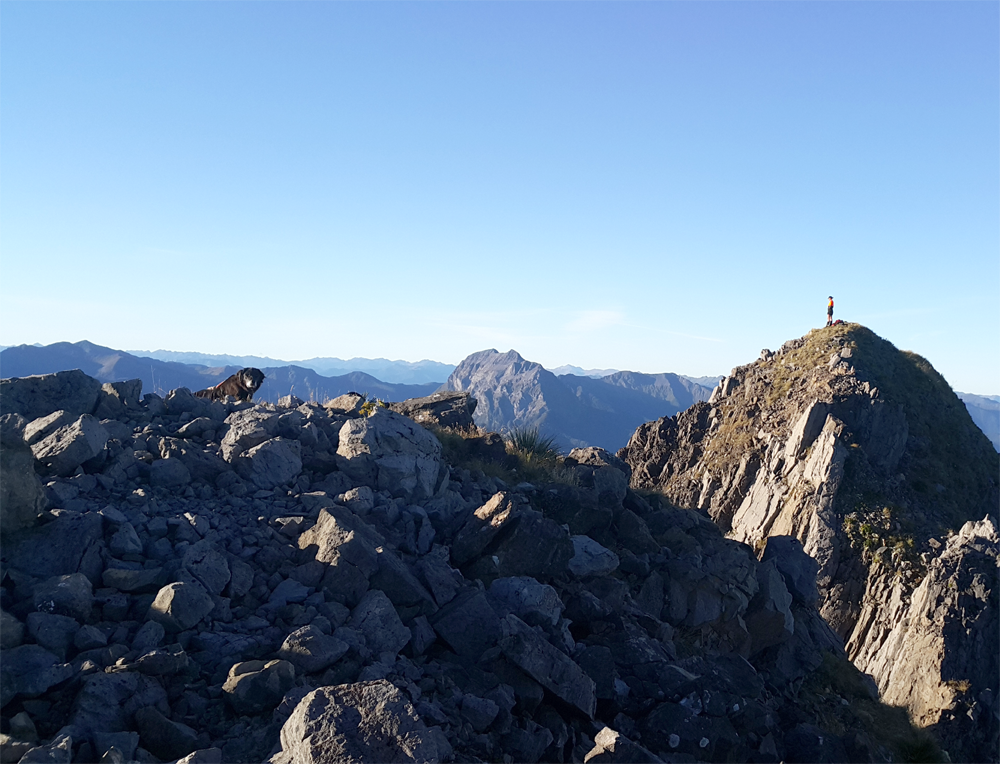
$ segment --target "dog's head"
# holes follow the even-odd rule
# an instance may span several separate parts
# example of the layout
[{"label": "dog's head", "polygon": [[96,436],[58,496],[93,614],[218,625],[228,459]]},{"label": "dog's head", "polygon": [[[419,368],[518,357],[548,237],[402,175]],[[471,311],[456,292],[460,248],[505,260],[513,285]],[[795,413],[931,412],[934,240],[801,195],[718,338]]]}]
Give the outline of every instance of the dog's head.
[{"label": "dog's head", "polygon": [[238,372],[237,377],[242,386],[246,388],[252,395],[260,388],[266,376],[257,368],[249,367]]}]

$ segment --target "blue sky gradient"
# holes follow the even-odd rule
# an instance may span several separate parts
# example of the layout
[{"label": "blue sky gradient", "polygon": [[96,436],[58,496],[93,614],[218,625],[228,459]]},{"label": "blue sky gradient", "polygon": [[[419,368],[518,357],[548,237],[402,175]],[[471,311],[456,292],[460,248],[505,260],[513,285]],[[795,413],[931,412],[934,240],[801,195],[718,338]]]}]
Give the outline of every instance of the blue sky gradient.
[{"label": "blue sky gradient", "polygon": [[0,10],[0,342],[7,344],[85,340],[120,348],[166,349],[279,357],[357,356],[457,362],[478,349],[514,349],[543,364],[717,375],[823,323],[828,293],[837,300],[837,317],[862,322],[901,348],[921,353],[960,391],[1000,393],[1000,4],[987,2],[523,3],[5,3]]}]

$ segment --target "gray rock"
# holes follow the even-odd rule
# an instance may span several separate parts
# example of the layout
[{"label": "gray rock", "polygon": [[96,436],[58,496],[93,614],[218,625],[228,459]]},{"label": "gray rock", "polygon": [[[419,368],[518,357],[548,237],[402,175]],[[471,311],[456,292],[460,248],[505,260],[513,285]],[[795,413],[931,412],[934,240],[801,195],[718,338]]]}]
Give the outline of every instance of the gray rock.
[{"label": "gray rock", "polygon": [[407,417],[424,426],[434,426],[464,430],[474,429],[473,413],[478,402],[468,392],[439,391],[429,396],[408,399],[399,403],[390,403],[388,408]]},{"label": "gray rock", "polygon": [[190,664],[187,654],[178,645],[168,648],[157,648],[149,651],[139,656],[132,665],[135,670],[142,674],[149,676],[159,676],[175,674],[187,669]]},{"label": "gray rock", "polygon": [[816,579],[818,571],[818,563],[805,552],[800,541],[792,536],[771,536],[766,539],[764,550],[761,555],[761,562],[773,561],[782,577],[789,592],[795,601],[807,605],[814,605],[820,600]]},{"label": "gray rock", "polygon": [[74,638],[80,627],[79,623],[71,617],[41,612],[28,613],[26,621],[28,632],[34,639],[37,644],[53,653],[61,661],[65,661],[69,648],[73,643]]},{"label": "gray rock", "polygon": [[393,657],[409,642],[411,636],[410,631],[401,621],[390,599],[381,590],[370,590],[362,598],[353,611],[347,625],[364,635],[367,645],[377,657],[389,652]]},{"label": "gray rock", "polygon": [[377,489],[389,491],[393,495],[415,501],[431,498],[436,491],[441,470],[441,445],[437,438],[421,426],[404,416],[383,408],[377,408],[371,416],[350,420],[340,429],[337,454],[345,460],[344,472]]},{"label": "gray rock", "polygon": [[101,453],[108,439],[108,434],[97,419],[89,414],[84,414],[71,424],[63,426],[31,446],[32,453],[36,459],[46,465],[54,473],[60,475],[70,475],[82,464]]},{"label": "gray rock", "polygon": [[17,412],[30,421],[59,410],[64,410],[76,416],[93,413],[101,391],[101,383],[77,369],[50,374],[0,380],[0,415]]},{"label": "gray rock", "polygon": [[[497,539],[487,551],[495,561],[495,569],[498,576],[528,576],[542,581],[553,580],[568,572],[568,564],[574,553],[574,547],[566,528],[532,509],[523,509],[515,523],[509,523],[509,529]],[[492,577],[485,571],[470,565],[472,574],[485,580]]]},{"label": "gray rock", "polygon": [[29,446],[33,445],[51,434],[60,428],[69,425],[80,416],[64,410],[60,410],[31,421],[26,424],[23,431],[23,442]]},{"label": "gray rock", "polygon": [[260,659],[233,664],[223,688],[227,700],[239,715],[255,715],[272,709],[280,703],[286,692],[295,684],[295,668],[290,662],[283,660],[273,660],[265,662]]},{"label": "gray rock", "polygon": [[148,621],[139,628],[134,637],[131,644],[132,650],[137,652],[142,653],[159,646],[165,635],[165,629],[161,624],[155,621]]},{"label": "gray rock", "polygon": [[0,450],[0,533],[6,535],[33,525],[38,514],[46,509],[49,503],[43,486],[34,469],[35,460],[31,451],[21,444],[7,445],[5,442]]},{"label": "gray rock", "polygon": [[332,636],[325,634],[313,625],[307,625],[291,633],[283,642],[278,652],[279,657],[290,662],[302,673],[315,673],[325,670],[341,658],[349,649],[349,644]]},{"label": "gray rock", "polygon": [[337,397],[324,404],[324,408],[329,411],[356,415],[360,413],[362,407],[366,401],[365,396],[352,392]]},{"label": "gray rock", "polygon": [[484,732],[498,715],[499,707],[494,701],[478,697],[474,695],[467,694],[462,697],[461,708],[462,718],[469,722],[476,732]]},{"label": "gray rock", "polygon": [[155,460],[150,467],[149,474],[150,485],[157,487],[174,488],[184,486],[190,483],[192,479],[190,471],[180,459],[172,458]]},{"label": "gray rock", "polygon": [[17,739],[11,735],[0,733],[0,761],[4,764],[17,764],[28,751],[35,747],[35,742],[30,742]]},{"label": "gray rock", "polygon": [[368,580],[378,569],[379,565],[377,548],[386,543],[377,531],[346,508],[333,507],[320,511],[316,525],[298,537],[298,545],[300,549],[312,551],[316,560],[328,566],[322,580],[322,584],[334,599],[349,606],[354,606],[368,588]]},{"label": "gray rock", "polygon": [[231,575],[227,559],[214,546],[210,541],[200,540],[186,549],[182,559],[182,564],[205,588],[211,595],[221,595],[230,580]]},{"label": "gray rock", "polygon": [[143,546],[134,528],[131,523],[125,521],[113,535],[108,544],[109,551],[116,557],[122,557],[127,554],[141,554],[143,550]]},{"label": "gray rock", "polygon": [[152,620],[159,622],[166,630],[183,631],[196,625],[213,610],[215,604],[210,594],[200,584],[181,582],[175,582],[161,588],[150,608],[148,617]]},{"label": "gray rock", "polygon": [[586,447],[582,448],[575,448],[571,450],[565,460],[566,466],[578,465],[589,466],[597,468],[608,466],[616,468],[627,476],[631,476],[631,469],[626,462],[602,448],[596,447]]},{"label": "gray rock", "polygon": [[4,538],[4,554],[10,567],[40,578],[56,575],[64,575],[78,572],[85,554],[92,544],[102,538],[103,528],[101,516],[97,513],[68,514],[57,517],[53,522],[23,530]]},{"label": "gray rock", "polygon": [[768,561],[760,565],[757,571],[757,579],[760,588],[750,604],[745,617],[746,628],[752,639],[751,654],[788,640],[794,632],[795,621],[790,609],[792,602],[792,597],[785,586],[784,581],[773,561]]},{"label": "gray rock", "polygon": [[98,733],[120,733],[128,731],[132,726],[133,716],[138,708],[166,703],[167,696],[162,686],[154,679],[129,671],[117,673],[97,673],[83,679],[83,686],[74,701],[69,723],[93,737]]},{"label": "gray rock", "polygon": [[189,754],[199,746],[196,732],[186,725],[168,719],[154,707],[148,706],[137,710],[135,714],[135,723],[138,728],[141,745],[154,755],[164,760],[174,760]]},{"label": "gray rock", "polygon": [[451,547],[451,556],[454,564],[460,566],[464,565],[483,553],[505,526],[512,524],[518,519],[523,511],[518,501],[507,493],[500,491],[472,514],[456,535]]},{"label": "gray rock", "polygon": [[178,760],[175,764],[222,764],[223,760],[223,751],[219,748],[208,748],[196,751]]},{"label": "gray rock", "polygon": [[221,443],[221,452],[223,459],[230,463],[246,451],[278,435],[279,421],[279,413],[257,407],[253,407],[231,413],[225,421],[229,428]]},{"label": "gray rock", "polygon": [[113,588],[123,592],[134,593],[146,593],[158,591],[166,582],[166,574],[162,568],[146,568],[138,570],[119,568],[107,568],[102,575],[102,582],[105,587]]},{"label": "gray rock", "polygon": [[589,718],[593,718],[596,707],[596,689],[594,681],[572,660],[549,643],[536,631],[514,615],[508,615],[502,621],[503,636],[500,641],[500,647],[506,657],[523,671],[561,699],[580,710]]},{"label": "gray rock", "polygon": [[94,626],[90,625],[83,625],[76,634],[73,639],[74,647],[79,651],[85,651],[99,648],[107,646],[107,637],[101,630]]},{"label": "gray rock", "polygon": [[251,482],[259,489],[271,489],[292,481],[299,475],[302,469],[301,446],[298,441],[280,437],[276,437],[263,442],[246,450],[237,458],[233,460],[234,468],[239,476]]},{"label": "gray rock", "polygon": [[68,616],[80,622],[86,622],[90,617],[93,604],[93,592],[91,583],[87,577],[79,572],[68,575],[53,576],[36,585],[33,589],[32,601],[36,610]]},{"label": "gray rock", "polygon": [[22,643],[25,629],[24,624],[11,614],[4,610],[0,610],[0,649],[7,650],[18,646]]},{"label": "gray rock", "polygon": [[490,586],[487,595],[491,605],[498,615],[502,617],[512,613],[530,625],[539,625],[545,627],[553,627],[559,623],[564,606],[555,589],[549,585],[541,584],[531,577],[506,577],[494,580]]},{"label": "gray rock", "polygon": [[280,735],[281,751],[270,759],[270,764],[358,764],[375,761],[388,763],[405,762],[437,762],[446,760],[452,753],[447,740],[439,730],[429,729],[418,716],[413,707],[396,687],[384,680],[320,688],[306,695],[283,726]]},{"label": "gray rock", "polygon": [[58,657],[39,645],[27,644],[5,651],[0,668],[0,707],[4,706],[17,695],[31,698],[40,696],[51,687],[67,680],[73,675],[73,668],[70,664],[60,663]]},{"label": "gray rock", "polygon": [[439,636],[458,654],[474,660],[478,658],[488,649],[496,645],[501,635],[501,626],[499,617],[490,605],[484,593],[476,589],[471,589],[460,594],[430,618],[431,624]]},{"label": "gray rock", "polygon": [[587,536],[583,535],[571,536],[573,547],[573,555],[568,564],[570,572],[577,578],[606,575],[617,569],[620,563],[618,556],[613,552]]}]

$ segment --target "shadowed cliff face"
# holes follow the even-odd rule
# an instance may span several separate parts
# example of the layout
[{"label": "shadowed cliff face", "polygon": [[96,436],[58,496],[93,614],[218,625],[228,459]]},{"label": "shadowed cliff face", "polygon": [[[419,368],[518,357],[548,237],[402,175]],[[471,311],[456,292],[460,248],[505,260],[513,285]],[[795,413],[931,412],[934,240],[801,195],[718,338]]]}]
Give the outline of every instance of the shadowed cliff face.
[{"label": "shadowed cliff face", "polygon": [[[956,702],[979,718],[985,703],[978,697],[986,690],[990,707],[997,692],[995,667],[988,675],[957,677],[930,658],[933,651],[968,653],[967,674],[979,656],[983,666],[996,666],[997,642],[976,641],[972,633],[972,602],[995,609],[996,567],[985,566],[979,594],[955,609],[934,629],[928,628],[909,672],[893,668],[883,645],[913,617],[910,598],[942,551],[944,536],[997,509],[998,457],[945,380],[921,357],[901,351],[860,325],[849,324],[815,331],[739,368],[721,382],[711,399],[677,415],[642,425],[619,455],[633,468],[632,488],[660,491],[678,505],[706,511],[731,537],[758,546],[769,536],[794,535],[818,564],[822,615],[844,639],[855,665],[874,674],[884,695],[904,703],[929,727]],[[996,716],[977,740],[995,740]],[[938,587],[958,586],[954,576],[938,576]],[[920,663],[937,678],[917,681]],[[963,692],[938,692],[948,681]],[[973,752],[977,733],[965,737]],[[916,694],[902,687],[923,686]],[[912,639],[907,650],[918,650]]]}]

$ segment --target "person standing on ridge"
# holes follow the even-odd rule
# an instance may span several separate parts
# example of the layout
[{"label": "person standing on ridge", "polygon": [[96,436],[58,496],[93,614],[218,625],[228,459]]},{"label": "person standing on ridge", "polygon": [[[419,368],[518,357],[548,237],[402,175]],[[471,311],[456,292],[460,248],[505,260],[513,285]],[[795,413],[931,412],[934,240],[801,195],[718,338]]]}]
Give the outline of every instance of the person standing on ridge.
[{"label": "person standing on ridge", "polygon": [[826,326],[828,327],[832,325],[833,321],[834,304],[834,300],[832,296],[829,296],[827,311],[827,321]]}]

